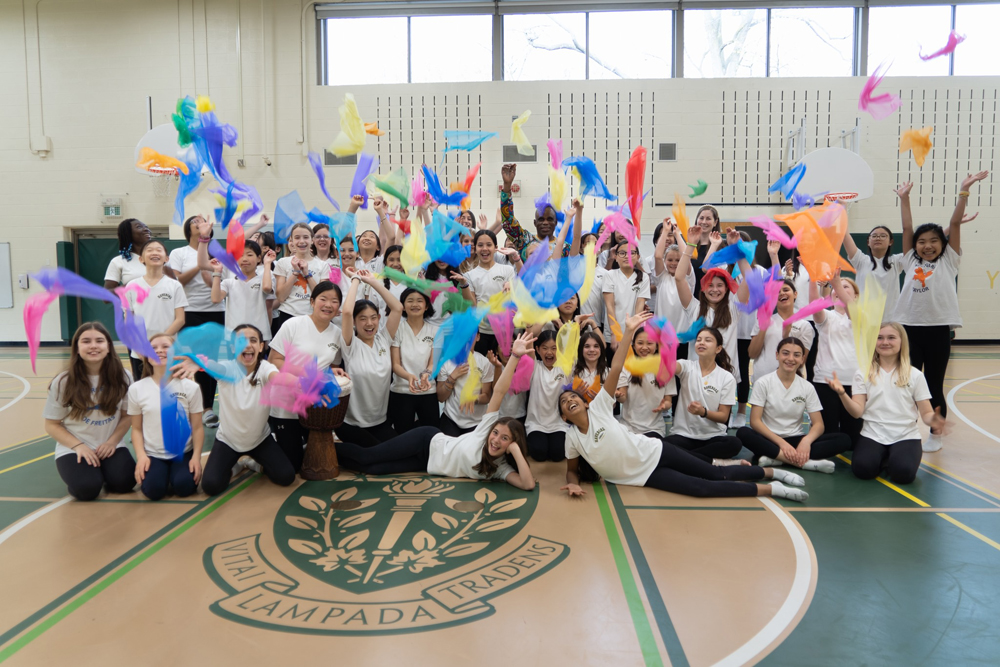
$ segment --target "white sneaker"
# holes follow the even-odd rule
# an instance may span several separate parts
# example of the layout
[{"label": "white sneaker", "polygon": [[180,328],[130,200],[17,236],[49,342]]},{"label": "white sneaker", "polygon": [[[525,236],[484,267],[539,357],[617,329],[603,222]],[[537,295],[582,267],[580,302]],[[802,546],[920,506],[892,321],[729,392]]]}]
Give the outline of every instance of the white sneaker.
[{"label": "white sneaker", "polygon": [[759,460],[757,465],[761,467],[776,467],[784,465],[784,462],[777,459],[773,459],[765,456],[760,456]]},{"label": "white sneaker", "polygon": [[780,481],[772,481],[770,484],[772,496],[786,499],[798,502],[803,502],[808,499],[809,494],[801,489],[797,488],[792,488],[784,486]]},{"label": "white sneaker", "polygon": [[772,468],[773,479],[790,486],[801,487],[805,485],[805,481],[800,475],[778,468]]},{"label": "white sneaker", "polygon": [[219,419],[217,415],[210,409],[205,411],[204,411],[202,419],[204,426],[208,428],[218,428],[219,424]]},{"label": "white sneaker", "polygon": [[943,439],[940,434],[935,434],[931,433],[927,439],[922,444],[922,452],[935,452],[941,450],[943,446]]}]

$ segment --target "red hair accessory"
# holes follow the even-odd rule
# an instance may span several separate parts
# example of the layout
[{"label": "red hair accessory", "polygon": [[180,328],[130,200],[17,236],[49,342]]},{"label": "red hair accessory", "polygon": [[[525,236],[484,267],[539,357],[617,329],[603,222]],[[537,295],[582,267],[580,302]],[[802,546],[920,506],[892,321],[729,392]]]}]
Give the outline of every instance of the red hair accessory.
[{"label": "red hair accessory", "polygon": [[713,278],[718,277],[723,279],[727,284],[728,288],[731,293],[737,293],[738,286],[736,282],[728,272],[720,268],[713,268],[706,271],[700,283],[702,291],[706,291]]}]

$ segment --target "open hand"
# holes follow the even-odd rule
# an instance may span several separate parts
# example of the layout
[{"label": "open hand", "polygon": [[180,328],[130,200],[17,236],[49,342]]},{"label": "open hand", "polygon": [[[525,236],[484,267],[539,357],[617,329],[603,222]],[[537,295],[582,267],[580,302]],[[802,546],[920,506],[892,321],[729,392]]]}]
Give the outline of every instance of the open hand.
[{"label": "open hand", "polygon": [[571,498],[574,497],[582,497],[586,495],[586,492],[577,484],[568,484],[560,488],[560,490],[566,490]]}]

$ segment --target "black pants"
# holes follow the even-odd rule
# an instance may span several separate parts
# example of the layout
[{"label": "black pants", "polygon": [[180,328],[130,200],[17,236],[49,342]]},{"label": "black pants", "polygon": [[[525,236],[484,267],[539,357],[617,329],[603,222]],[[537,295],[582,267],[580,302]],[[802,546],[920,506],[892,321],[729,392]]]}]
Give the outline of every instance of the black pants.
[{"label": "black pants", "polygon": [[[201,390],[204,411],[211,410],[214,404],[217,387],[217,381],[205,372],[199,371],[194,378]],[[186,311],[184,328],[195,327],[208,322],[214,322],[224,326],[225,320],[225,312],[204,312]],[[199,274],[193,279],[201,279]]]},{"label": "black pants", "polygon": [[688,452],[665,441],[662,450],[660,460],[657,467],[646,481],[644,486],[695,497],[751,497],[757,495],[757,485],[744,482],[765,479],[764,469],[757,466],[745,466],[741,465],[718,467],[705,462]]},{"label": "black pants", "polygon": [[738,438],[728,435],[718,436],[705,440],[694,439],[678,435],[668,435],[664,440],[665,442],[681,448],[694,454],[710,458],[731,459],[737,456],[742,448],[742,444]]},{"label": "black pants", "polygon": [[[822,414],[825,434],[838,433],[845,433],[851,438],[852,447],[857,442],[863,423],[862,419],[851,416],[844,407],[839,396],[826,383],[814,382],[814,386],[822,406]],[[843,385],[848,396],[852,396],[851,386]]]},{"label": "black pants", "polygon": [[911,366],[923,372],[931,395],[931,405],[935,408],[940,408],[942,416],[947,416],[947,407],[944,394],[944,382],[951,350],[951,331],[949,326],[916,326],[904,325],[909,341]]},{"label": "black pants", "polygon": [[100,467],[95,467],[84,461],[78,461],[75,453],[62,456],[56,459],[57,471],[67,486],[69,494],[78,500],[87,501],[96,499],[105,485],[110,493],[130,493],[136,485],[135,474],[136,461],[126,447],[119,447],[109,458],[101,460]]},{"label": "black pants", "polygon": [[136,358],[130,356],[129,358],[133,377],[133,382],[137,382],[142,379],[143,367],[143,360]]},{"label": "black pants", "polygon": [[440,416],[438,426],[441,432],[451,437],[456,437],[474,431],[475,427],[464,429],[458,426],[456,422],[445,413],[441,413]]},{"label": "black pants", "polygon": [[565,458],[565,432],[547,433],[537,431],[527,434],[527,444],[529,455],[535,460],[540,462],[547,461],[563,461]]},{"label": "black pants", "polygon": [[308,436],[309,430],[301,424],[297,418],[291,419],[278,418],[273,416],[268,419],[272,433],[285,456],[291,464],[296,475],[301,469],[304,456],[304,444]]},{"label": "black pants", "polygon": [[738,362],[740,373],[740,380],[737,386],[737,398],[738,404],[744,404],[748,402],[750,391],[750,376],[749,372],[750,358],[749,350],[751,339],[737,339],[738,351]]},{"label": "black pants", "polygon": [[418,426],[438,426],[440,417],[440,407],[435,393],[415,395],[407,393],[390,392],[388,406],[389,417],[394,431],[398,434],[402,434]]},{"label": "black pants", "polygon": [[161,459],[149,456],[150,463],[149,468],[146,472],[140,488],[143,494],[149,499],[154,501],[162,499],[170,492],[179,497],[186,497],[195,493],[198,487],[189,468],[193,454],[193,449],[178,459]]},{"label": "black pants", "polygon": [[397,433],[393,429],[388,420],[374,426],[368,427],[361,427],[348,424],[346,422],[341,426],[334,430],[341,441],[351,442],[361,446],[370,447],[389,440],[396,437]]},{"label": "black pants", "polygon": [[337,442],[336,447],[339,462],[342,467],[358,472],[377,475],[427,471],[430,442],[440,431],[433,427],[417,427],[401,435],[370,447],[361,446],[347,442]]},{"label": "black pants", "polygon": [[813,330],[813,343],[806,358],[806,366],[807,380],[812,382],[814,377],[814,370],[818,349],[818,345],[816,344],[818,337],[818,332],[814,322],[812,321],[808,321],[809,326],[811,326]]},{"label": "black pants", "polygon": [[[810,447],[810,460],[820,460],[830,458],[851,448],[850,438],[844,433],[823,433]],[[754,461],[763,456],[776,459],[780,453],[780,448],[764,436],[757,433],[749,427],[742,427],[737,432],[737,437],[743,445],[754,454]],[[796,448],[804,435],[797,436],[784,436],[783,439]]]},{"label": "black pants", "polygon": [[269,436],[254,449],[244,453],[238,452],[216,437],[203,472],[202,489],[207,495],[213,496],[222,493],[228,486],[232,476],[232,469],[241,456],[248,455],[261,465],[265,474],[274,483],[281,486],[289,486],[295,480],[295,470],[273,437]]},{"label": "black pants", "polygon": [[495,335],[479,332],[479,338],[474,347],[474,351],[486,356],[487,352],[492,352],[496,353],[499,348],[498,340]]},{"label": "black pants", "polygon": [[905,440],[888,445],[884,445],[861,435],[854,448],[851,466],[853,474],[860,479],[875,479],[882,470],[886,471],[891,481],[900,484],[907,484],[914,481],[922,458],[921,440],[917,439]]},{"label": "black pants", "polygon": [[293,317],[293,316],[279,310],[271,322],[271,326],[272,340],[285,322]]}]

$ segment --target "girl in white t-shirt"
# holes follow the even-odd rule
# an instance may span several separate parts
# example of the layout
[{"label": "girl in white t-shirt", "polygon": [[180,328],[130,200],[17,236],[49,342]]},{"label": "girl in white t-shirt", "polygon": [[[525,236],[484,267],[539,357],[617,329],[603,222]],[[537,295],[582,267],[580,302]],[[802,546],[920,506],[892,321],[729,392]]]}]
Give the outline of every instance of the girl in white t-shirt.
[{"label": "girl in white t-shirt", "polygon": [[[295,480],[295,469],[272,436],[268,421],[268,413],[261,405],[262,388],[280,369],[263,359],[264,340],[262,332],[254,325],[242,325],[234,332],[245,337],[247,345],[237,360],[220,363],[211,362],[210,368],[218,368],[221,374],[233,377],[236,371],[245,375],[236,383],[221,380],[219,385],[220,425],[203,474],[202,489],[210,497],[224,492],[230,483],[234,466],[245,456],[257,462],[271,481],[281,486],[289,486]],[[182,377],[191,377],[199,368],[192,360],[182,359],[180,366]]]},{"label": "girl in white t-shirt", "polygon": [[736,383],[733,366],[724,347],[722,334],[715,328],[705,327],[699,331],[692,345],[699,361],[678,360],[675,376],[677,398],[673,424],[665,442],[681,448],[714,465],[744,465],[743,461],[733,460],[743,447],[738,439],[729,435],[726,427],[733,407],[737,401]]},{"label": "girl in white t-shirt", "polygon": [[848,259],[856,271],[856,282],[861,290],[868,289],[869,281],[877,284],[886,297],[884,311],[885,317],[892,318],[900,292],[899,275],[902,272],[904,253],[889,254],[893,243],[893,235],[890,229],[883,225],[878,225],[870,231],[867,243],[868,254],[858,248],[850,233],[845,234],[843,246]]},{"label": "girl in white t-shirt", "polygon": [[[208,243],[201,243],[199,247],[199,262],[211,270],[212,284],[211,298],[214,303],[221,303],[225,300],[225,328],[231,331],[241,324],[251,324],[263,333],[263,342],[271,340],[270,320],[267,310],[267,298],[273,294],[273,281],[270,267],[276,256],[272,250],[262,256],[260,246],[252,241],[246,241],[243,254],[238,263],[246,279],[244,281],[234,275],[223,279],[223,267],[219,260],[208,257]],[[263,258],[263,269],[259,274],[256,269],[261,263]]]},{"label": "girl in white t-shirt", "polygon": [[203,424],[199,414],[203,411],[200,389],[197,383],[188,379],[170,379],[166,389],[177,401],[179,410],[185,413],[190,425],[191,434],[184,448],[184,455],[174,459],[167,451],[163,435],[161,416],[161,382],[165,374],[168,354],[174,340],[173,335],[153,334],[149,340],[157,356],[156,363],[147,358],[143,359],[144,377],[130,386],[128,393],[128,413],[132,418],[132,439],[136,457],[135,477],[143,494],[151,500],[160,500],[171,492],[181,498],[195,493],[202,474],[201,454],[204,442]]},{"label": "girl in white t-shirt", "polygon": [[308,223],[297,223],[290,228],[287,246],[289,255],[277,261],[273,270],[275,282],[274,289],[279,311],[272,324],[272,332],[275,336],[284,323],[290,318],[309,314],[312,290],[321,282],[329,278],[329,265],[312,255],[312,231]]},{"label": "girl in white t-shirt", "polygon": [[[680,300],[675,280],[676,270],[681,258],[681,247],[674,242],[676,235],[674,223],[668,218],[662,222],[662,229],[655,246],[654,255],[654,268],[652,282],[656,284],[655,313],[661,317],[666,317],[676,331],[680,329],[685,312]],[[688,285],[689,290],[693,293],[695,286],[694,271],[689,262],[687,273],[684,277]]]},{"label": "girl in white t-shirt", "polygon": [[923,374],[909,365],[908,342],[905,329],[899,323],[887,323],[880,328],[870,367],[856,373],[852,384],[853,396],[847,392],[834,373],[829,383],[848,412],[864,421],[860,436],[853,449],[851,465],[853,473],[861,479],[875,479],[884,469],[895,484],[909,484],[915,479],[922,457],[922,452],[918,420],[940,433],[946,430],[947,424],[939,409],[931,407],[931,394]]},{"label": "girl in white t-shirt", "polygon": [[[581,457],[608,482],[622,485],[643,486],[699,497],[776,496],[801,501],[809,497],[803,490],[783,486],[782,481],[797,487],[805,484],[800,476],[777,469],[738,465],[728,466],[714,466],[678,447],[664,443],[661,439],[633,433],[613,417],[614,400],[612,394],[617,387],[632,338],[639,327],[652,316],[648,312],[627,318],[621,345],[616,353],[603,389],[589,405],[573,390],[564,391],[558,397],[560,414],[570,425],[566,438],[567,484],[562,488],[571,496],[583,496],[579,474]],[[769,485],[746,483],[771,478],[778,480]]]},{"label": "girl in white t-shirt", "polygon": [[[841,277],[839,267],[835,272],[832,283],[838,302],[834,309],[817,311],[813,316],[818,335],[815,344],[817,351],[813,382],[822,407],[825,433],[846,433],[855,443],[862,427],[862,421],[854,417],[843,407],[837,394],[828,384],[834,373],[850,383],[858,369],[852,324],[847,306],[859,296],[859,287],[851,278]],[[810,302],[820,298],[817,283],[810,283]],[[844,388],[851,396],[851,387],[849,383]]]},{"label": "girl in white t-shirt", "polygon": [[[987,170],[975,174],[969,174],[962,182],[956,205],[950,221],[947,237],[941,225],[925,223],[913,231],[909,197],[912,183],[905,183],[896,191],[900,198],[903,233],[903,269],[905,276],[893,319],[905,327],[909,342],[911,367],[924,372],[931,395],[931,404],[947,417],[947,407],[944,394],[944,382],[950,355],[952,330],[962,327],[956,284],[961,258],[961,226],[975,219],[978,214],[965,215],[970,188],[988,176]],[[925,452],[938,451],[943,445],[941,434],[933,430],[923,445]]]},{"label": "girl in white t-shirt", "polygon": [[95,500],[105,485],[111,493],[129,493],[135,486],[135,461],[123,440],[132,422],[127,417],[127,392],[132,380],[114,350],[110,332],[99,322],[88,322],[80,326],[74,334],[71,343],[68,370],[57,375],[50,384],[43,412],[46,433],[56,441],[55,462],[60,476],[67,485],[69,494],[78,500]]},{"label": "girl in white t-shirt", "polygon": [[[778,345],[776,355],[778,370],[755,379],[750,399],[751,411],[750,427],[743,427],[737,431],[737,438],[759,459],[760,465],[768,466],[788,463],[806,470],[833,473],[836,465],[830,458],[852,447],[850,437],[842,433],[824,433],[824,425],[821,414],[822,408],[814,386],[798,373],[805,363],[807,351],[801,340],[794,337],[786,337]],[[811,418],[809,432],[803,435],[803,417],[807,412]]]},{"label": "girl in white t-shirt", "polygon": [[[470,284],[462,274],[458,272],[458,268],[449,265],[445,262],[437,260],[430,263],[426,268],[424,278],[434,282],[441,283],[443,290],[454,286],[459,290],[463,298],[470,302],[474,302]],[[427,320],[439,328],[451,313],[443,313],[443,307],[448,297],[448,293],[441,291],[432,297],[432,303],[434,315]]]},{"label": "girl in white t-shirt", "polygon": [[390,350],[394,376],[389,395],[389,411],[394,431],[400,435],[417,426],[439,426],[440,410],[435,383],[430,376],[434,366],[433,346],[438,327],[427,321],[434,313],[429,297],[412,288],[405,288],[400,297],[406,319],[400,324]]},{"label": "girl in white t-shirt", "polygon": [[[462,404],[462,394],[468,381],[470,368],[468,361],[458,365],[451,361],[446,361],[442,366],[437,379],[437,400],[444,405],[438,426],[443,434],[455,437],[473,431],[482,418],[493,393],[494,365],[495,354],[488,352],[489,358],[473,350],[472,355],[481,379],[481,389],[473,401]],[[482,334],[477,334],[477,340]]]},{"label": "girl in white t-shirt", "polygon": [[608,371],[604,339],[602,333],[592,330],[581,333],[576,366],[574,372],[572,388],[581,394],[588,403],[596,397],[604,383]]},{"label": "girl in white t-shirt", "polygon": [[[478,230],[473,238],[474,250],[474,258],[478,260],[478,265],[466,274],[466,279],[469,283],[476,305],[485,306],[490,298],[503,291],[505,285],[509,284],[516,276],[513,267],[495,263],[494,256],[497,246],[496,234],[488,230]],[[497,351],[498,344],[490,323],[484,317],[479,327],[479,336],[474,350],[482,355]]]},{"label": "girl in white t-shirt", "polygon": [[487,408],[487,413],[473,432],[456,437],[447,436],[434,427],[425,426],[416,428],[385,442],[368,447],[346,442],[338,442],[336,446],[339,462],[345,468],[367,474],[380,475],[413,472],[427,472],[434,475],[482,480],[503,480],[515,487],[528,491],[534,490],[535,482],[525,456],[526,438],[522,424],[512,417],[499,417],[500,405],[508,389],[519,359],[531,349],[532,337],[523,333],[513,344],[512,354],[496,384],[496,389]]},{"label": "girl in white t-shirt", "polygon": [[[549,330],[540,332],[534,340],[535,363],[533,368],[525,422],[527,434],[527,448],[530,455],[535,461],[562,461],[565,457],[565,440],[566,424],[558,415],[558,397],[563,388],[572,381],[555,363],[557,355],[556,332]],[[533,334],[538,330],[539,325],[534,325],[528,330]]]},{"label": "girl in white t-shirt", "polygon": [[145,245],[152,237],[149,229],[142,221],[132,218],[128,218],[119,224],[117,230],[119,245],[119,254],[110,261],[104,280],[104,287],[109,290],[113,290],[145,275],[145,267],[139,259],[141,252]]},{"label": "girl in white t-shirt", "polygon": [[779,366],[776,353],[779,341],[793,336],[802,342],[807,354],[813,345],[815,333],[810,323],[802,319],[785,326],[784,321],[794,315],[798,293],[793,281],[785,279],[779,291],[776,309],[766,329],[761,329],[758,322],[754,324],[748,352],[753,361],[753,376],[754,380],[777,370]]},{"label": "girl in white t-shirt", "polygon": [[[614,330],[619,329],[627,317],[644,311],[646,302],[650,297],[650,280],[641,267],[641,257],[637,248],[630,249],[627,243],[616,245],[614,254],[619,268],[609,271],[603,282],[602,288],[607,319],[605,334],[610,350],[616,350],[619,344],[618,335]],[[631,263],[628,259],[631,251]]]},{"label": "girl in white t-shirt", "polygon": [[[594,280],[591,291],[586,300],[580,304],[581,312],[592,314],[598,329],[603,332],[606,318],[603,290],[604,281],[608,272],[598,261],[595,271]],[[598,237],[594,234],[584,234],[581,238],[581,247],[586,249],[589,243],[596,243]]]},{"label": "girl in white t-shirt", "polygon": [[[184,290],[180,283],[164,274],[164,269],[168,255],[164,244],[157,240],[150,240],[143,248],[140,258],[146,268],[146,275],[131,282],[148,291],[148,295],[140,305],[134,292],[128,292],[127,299],[132,312],[142,317],[148,334],[161,333],[173,336],[185,325],[185,309],[188,304]],[[137,352],[131,351],[131,363],[134,378],[141,378],[143,369],[142,359]]]},{"label": "girl in white t-shirt", "polygon": [[[401,262],[401,257],[402,245],[392,245],[387,248],[383,256],[384,268],[390,268],[397,271],[404,272]],[[397,282],[386,276],[382,280],[383,285],[388,289],[390,293],[402,302],[401,294],[407,289],[407,285],[402,282]],[[377,304],[380,314],[387,315],[385,302],[381,298],[375,289],[369,289],[367,298]]]},{"label": "girl in white t-shirt", "polygon": [[[676,385],[672,377],[661,385],[657,382],[656,373],[650,373],[634,376],[628,371],[622,370],[615,397],[622,405],[621,421],[631,433],[641,434],[662,439],[666,433],[666,426],[663,413],[671,408],[671,396],[676,395]],[[640,327],[633,336],[632,345],[634,356],[638,361],[652,356],[659,360],[659,345],[651,341],[644,327]]]},{"label": "girl in white t-shirt", "polygon": [[[341,327],[344,342],[343,353],[346,373],[351,376],[353,388],[344,423],[336,432],[343,440],[364,446],[370,446],[397,436],[388,419],[388,404],[392,374],[391,344],[398,331],[403,308],[401,304],[369,270],[347,268],[346,272],[351,279],[351,285],[344,302]],[[373,287],[387,304],[389,314],[384,328],[380,327],[381,315],[372,301],[357,299],[357,294],[363,284]]]}]

